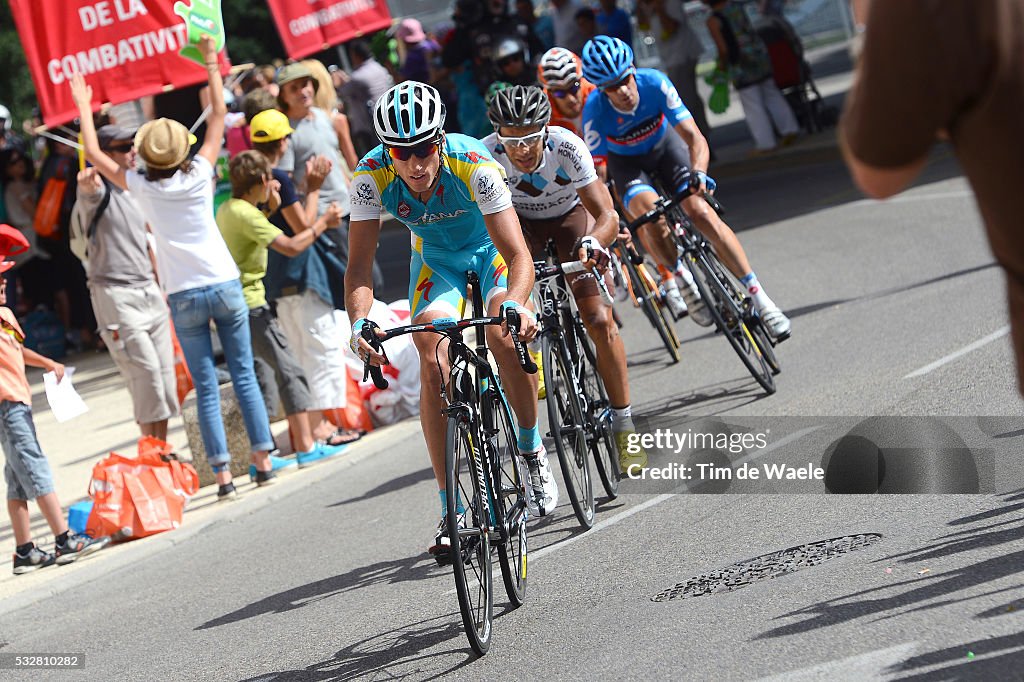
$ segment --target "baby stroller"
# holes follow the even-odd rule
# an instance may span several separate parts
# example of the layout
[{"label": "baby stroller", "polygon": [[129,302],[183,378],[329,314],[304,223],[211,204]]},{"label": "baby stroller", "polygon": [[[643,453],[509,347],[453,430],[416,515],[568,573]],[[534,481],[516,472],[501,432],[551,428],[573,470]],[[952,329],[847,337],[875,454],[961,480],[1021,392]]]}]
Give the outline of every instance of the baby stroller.
[{"label": "baby stroller", "polygon": [[817,132],[834,125],[838,119],[838,110],[834,107],[826,105],[812,78],[810,67],[804,57],[803,45],[792,26],[781,17],[766,18],[758,26],[757,31],[767,48],[773,69],[775,83],[789,103],[802,129],[809,133]]}]

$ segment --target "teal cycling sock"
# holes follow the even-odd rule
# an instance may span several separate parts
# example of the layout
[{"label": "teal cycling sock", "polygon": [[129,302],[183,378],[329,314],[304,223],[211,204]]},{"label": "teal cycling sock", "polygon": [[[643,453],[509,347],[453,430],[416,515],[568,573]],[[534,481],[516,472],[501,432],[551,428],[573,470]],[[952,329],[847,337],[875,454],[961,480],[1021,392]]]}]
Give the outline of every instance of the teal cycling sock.
[{"label": "teal cycling sock", "polygon": [[542,440],[539,432],[539,428],[536,424],[534,427],[527,428],[519,426],[518,447],[521,453],[533,453],[539,451],[542,446]]},{"label": "teal cycling sock", "polygon": [[[439,494],[441,502],[442,512],[442,517],[447,514],[447,498],[446,491],[442,489],[443,490],[439,490]],[[460,514],[464,513],[465,509],[462,502],[460,493],[457,493],[456,512]]]}]

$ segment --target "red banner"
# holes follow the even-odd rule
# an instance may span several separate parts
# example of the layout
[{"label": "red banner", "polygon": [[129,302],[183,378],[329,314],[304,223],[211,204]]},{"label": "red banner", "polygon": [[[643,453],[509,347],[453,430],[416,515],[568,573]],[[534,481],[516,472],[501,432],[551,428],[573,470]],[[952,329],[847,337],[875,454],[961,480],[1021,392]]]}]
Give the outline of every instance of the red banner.
[{"label": "red banner", "polygon": [[178,54],[188,43],[188,29],[183,19],[174,13],[172,0],[10,0],[13,14],[35,86],[45,125],[54,126],[68,122],[78,115],[70,93],[69,78],[80,71],[94,90],[94,102],[117,104],[164,91],[192,85],[206,80],[205,68]]},{"label": "red banner", "polygon": [[391,18],[385,0],[267,0],[289,58],[299,59],[332,46],[391,26]]}]

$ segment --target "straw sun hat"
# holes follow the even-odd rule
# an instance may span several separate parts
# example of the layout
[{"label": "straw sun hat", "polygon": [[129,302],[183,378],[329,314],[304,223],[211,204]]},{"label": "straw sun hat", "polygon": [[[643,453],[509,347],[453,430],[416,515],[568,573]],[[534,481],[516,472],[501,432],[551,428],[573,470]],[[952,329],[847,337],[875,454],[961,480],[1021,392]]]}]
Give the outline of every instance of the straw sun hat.
[{"label": "straw sun hat", "polygon": [[144,124],[136,133],[134,144],[138,154],[149,168],[164,170],[174,168],[181,165],[188,156],[191,147],[196,141],[196,137],[190,133],[186,127],[177,121],[165,118],[160,118]]}]

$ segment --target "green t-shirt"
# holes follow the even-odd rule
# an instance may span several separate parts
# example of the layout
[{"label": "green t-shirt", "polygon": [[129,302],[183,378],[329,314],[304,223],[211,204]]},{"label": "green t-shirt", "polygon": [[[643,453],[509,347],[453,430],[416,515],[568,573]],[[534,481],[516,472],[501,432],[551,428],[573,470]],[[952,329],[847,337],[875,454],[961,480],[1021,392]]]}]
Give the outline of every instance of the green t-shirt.
[{"label": "green t-shirt", "polygon": [[216,216],[216,221],[226,244],[241,273],[240,278],[246,303],[251,310],[267,304],[263,279],[266,275],[268,256],[267,246],[284,233],[271,223],[257,207],[242,199],[231,198],[220,207]]}]

